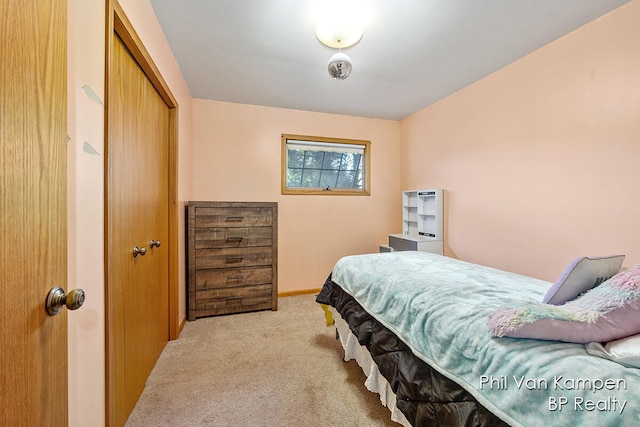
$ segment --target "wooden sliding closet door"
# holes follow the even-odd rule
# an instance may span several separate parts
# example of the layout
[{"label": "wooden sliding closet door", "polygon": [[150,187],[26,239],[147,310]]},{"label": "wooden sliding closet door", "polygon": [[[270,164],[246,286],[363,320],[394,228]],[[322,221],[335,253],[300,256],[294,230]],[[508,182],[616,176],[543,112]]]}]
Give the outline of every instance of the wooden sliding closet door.
[{"label": "wooden sliding closet door", "polygon": [[[110,259],[108,272],[111,294],[112,332],[111,352],[113,359],[110,364],[109,381],[115,381],[111,404],[113,409],[111,425],[123,425],[144,389],[146,380],[169,338],[169,147],[170,117],[169,108],[117,34],[113,34],[112,46],[111,85],[109,101],[109,153],[108,212]],[[160,246],[150,245],[152,241],[160,242]],[[138,248],[138,254],[134,257],[134,248]]]}]

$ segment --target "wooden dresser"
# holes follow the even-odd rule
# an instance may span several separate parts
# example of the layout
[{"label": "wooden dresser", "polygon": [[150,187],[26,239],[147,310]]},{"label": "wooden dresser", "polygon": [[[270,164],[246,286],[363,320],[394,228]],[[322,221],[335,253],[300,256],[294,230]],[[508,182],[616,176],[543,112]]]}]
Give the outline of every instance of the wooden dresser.
[{"label": "wooden dresser", "polygon": [[277,203],[267,202],[224,202],[192,201],[187,204],[187,284],[188,288],[187,301],[187,318],[191,321],[199,317],[270,309],[277,310]]}]

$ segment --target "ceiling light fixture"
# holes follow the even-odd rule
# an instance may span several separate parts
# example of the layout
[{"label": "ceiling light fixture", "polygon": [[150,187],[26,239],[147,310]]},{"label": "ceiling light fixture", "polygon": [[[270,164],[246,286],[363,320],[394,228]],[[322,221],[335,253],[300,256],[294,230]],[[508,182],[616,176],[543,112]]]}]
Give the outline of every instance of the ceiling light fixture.
[{"label": "ceiling light fixture", "polygon": [[339,52],[330,57],[328,64],[328,71],[331,77],[338,80],[344,80],[352,73],[352,62],[348,55],[344,54],[341,50],[352,46],[359,42],[363,35],[363,10],[361,4],[357,1],[335,1],[325,0],[316,4],[316,36],[321,43],[330,48],[339,50]]}]

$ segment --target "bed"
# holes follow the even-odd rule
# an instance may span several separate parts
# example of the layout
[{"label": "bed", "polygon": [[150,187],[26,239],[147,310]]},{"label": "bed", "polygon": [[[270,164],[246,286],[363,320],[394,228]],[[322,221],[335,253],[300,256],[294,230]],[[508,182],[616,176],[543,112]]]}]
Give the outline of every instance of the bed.
[{"label": "bed", "polygon": [[[517,335],[531,332],[537,324],[550,327],[553,335],[568,329],[572,333],[584,328],[601,333],[603,323],[621,319],[616,313],[624,312],[625,331],[615,339],[624,342],[640,324],[640,278],[640,265],[628,271],[635,275],[630,288],[626,281],[623,301],[618,300],[603,316],[586,320],[541,315],[530,307],[548,310],[550,304],[540,304],[556,284],[425,252],[406,251],[349,256],[338,261],[317,297],[317,302],[330,307],[335,316],[346,359],[360,350],[371,363],[358,360],[369,378],[367,382],[380,383],[368,388],[381,393],[381,400],[392,410],[392,418],[402,424],[416,426],[596,426],[621,426],[640,425],[640,371],[635,354],[623,361],[608,351],[604,343],[561,342],[556,336],[529,338]],[[524,306],[539,317],[523,321],[524,326],[496,327],[490,319],[501,322]],[[600,292],[599,302],[616,276],[574,299],[579,302],[584,295]],[[570,310],[573,300],[551,308],[551,313]],[[576,311],[583,315],[587,310],[579,306]]]}]

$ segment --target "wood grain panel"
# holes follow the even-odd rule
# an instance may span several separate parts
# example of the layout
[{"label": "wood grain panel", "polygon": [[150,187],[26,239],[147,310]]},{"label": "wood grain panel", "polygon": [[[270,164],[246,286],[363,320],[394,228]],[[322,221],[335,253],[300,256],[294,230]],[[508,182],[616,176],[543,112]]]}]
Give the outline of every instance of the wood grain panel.
[{"label": "wood grain panel", "polygon": [[196,269],[203,268],[245,267],[251,266],[270,265],[273,260],[271,247],[249,247],[247,248],[232,248],[204,249],[196,250]]},{"label": "wood grain panel", "polygon": [[196,309],[204,314],[225,314],[242,311],[263,310],[271,308],[271,284],[231,288],[213,289],[201,291],[197,291],[198,296],[196,305]]},{"label": "wood grain panel", "polygon": [[198,208],[195,226],[199,228],[208,227],[238,227],[271,226],[273,219],[272,208],[253,208],[231,207],[221,208]]},{"label": "wood grain panel", "polygon": [[54,317],[48,317],[45,308],[46,295],[53,286],[67,287],[67,254],[66,175],[67,143],[66,24],[67,2],[61,0],[47,1],[24,0],[0,2],[0,156],[0,403],[0,426],[64,426],[68,425],[67,383],[67,309]]},{"label": "wood grain panel", "polygon": [[[177,127],[178,105],[169,88],[118,2],[114,0],[107,0],[106,79],[106,150],[108,154],[105,168],[107,187],[105,194],[106,216],[106,245],[105,249],[106,279],[106,413],[108,426],[123,426],[143,386],[149,371],[167,340],[177,338],[182,323],[179,314],[177,155]],[[146,255],[132,258],[133,245],[147,249]],[[149,241],[160,240],[161,246],[150,249]],[[121,59],[114,58],[119,50]],[[122,150],[119,154],[111,150]]]},{"label": "wood grain panel", "polygon": [[204,269],[196,270],[196,290],[215,288],[235,287],[271,283],[273,275],[272,267],[262,268],[238,268],[216,269]]},{"label": "wood grain panel", "polygon": [[[149,245],[150,239],[168,242],[168,153],[169,109],[117,35],[113,35],[112,67],[113,86],[110,101],[110,159],[109,204],[110,236],[109,245],[113,248],[111,270],[112,325],[113,364],[110,378],[118,391],[115,398],[115,425],[123,425],[143,390],[146,380],[168,339],[169,290],[168,285],[168,245],[152,249]],[[147,254],[133,257],[133,246],[146,249]]]},{"label": "wood grain panel", "polygon": [[219,227],[213,227],[211,228],[199,228],[195,238],[195,245],[196,249],[207,248],[264,246],[271,246],[273,242],[273,232],[271,227],[256,227],[252,228],[244,227],[229,227],[225,228]]}]

